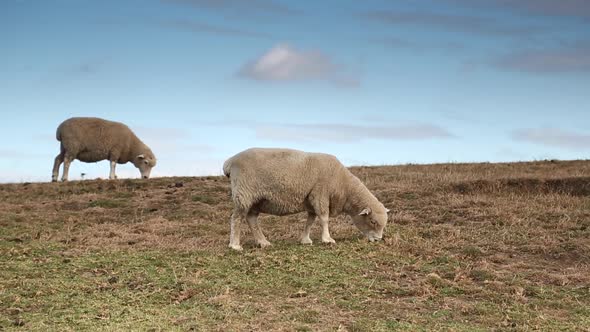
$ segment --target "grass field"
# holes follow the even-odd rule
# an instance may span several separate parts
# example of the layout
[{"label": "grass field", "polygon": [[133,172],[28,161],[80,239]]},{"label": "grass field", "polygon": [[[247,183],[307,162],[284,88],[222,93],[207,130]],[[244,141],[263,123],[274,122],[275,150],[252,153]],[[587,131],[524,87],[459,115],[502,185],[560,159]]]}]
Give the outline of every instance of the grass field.
[{"label": "grass field", "polygon": [[230,209],[229,182],[223,177],[159,178],[147,180],[88,181],[60,183],[0,184],[0,330],[53,331],[85,330],[188,331],[433,331],[511,331],[590,331],[590,161],[551,161],[509,164],[455,164],[364,167],[351,169],[394,214],[381,243],[369,243],[342,217],[331,221],[331,232],[337,243],[331,246],[319,243],[319,226],[314,227],[312,247],[298,244],[305,216],[261,217],[262,228],[273,246],[264,250],[255,248],[252,236],[244,226],[243,253],[228,250]]}]

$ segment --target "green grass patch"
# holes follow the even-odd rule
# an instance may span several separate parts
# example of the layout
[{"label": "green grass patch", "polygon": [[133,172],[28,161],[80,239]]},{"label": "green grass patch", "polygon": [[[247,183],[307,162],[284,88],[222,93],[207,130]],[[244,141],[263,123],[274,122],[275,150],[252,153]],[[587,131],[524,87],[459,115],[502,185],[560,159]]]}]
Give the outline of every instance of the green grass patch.
[{"label": "green grass patch", "polygon": [[483,252],[482,251],[479,247],[473,246],[467,246],[463,248],[462,247],[461,253],[466,256],[473,259],[483,256]]},{"label": "green grass patch", "polygon": [[476,270],[478,269],[470,271],[469,275],[473,280],[481,282],[486,281],[492,280],[495,278],[494,274],[488,271],[484,270]]},{"label": "green grass patch", "polygon": [[[327,247],[309,247],[277,244],[272,250],[235,253],[229,251],[217,254],[199,251],[185,253],[156,251],[134,252],[121,251],[84,253],[73,257],[64,254],[65,246],[14,246],[7,242],[1,242],[2,265],[0,303],[4,304],[5,317],[0,322],[0,327],[9,328],[17,321],[27,330],[39,330],[49,326],[56,330],[66,330],[74,325],[79,330],[126,329],[142,330],[157,329],[188,329],[192,326],[215,326],[228,318],[256,321],[258,311],[268,310],[268,298],[295,299],[308,296],[334,299],[362,309],[362,302],[372,293],[369,287],[371,280],[364,277],[362,272],[369,264],[365,260],[348,256],[345,252]],[[284,320],[286,325],[290,319],[304,326],[318,326],[322,320],[321,308],[297,308]]]},{"label": "green grass patch", "polygon": [[110,209],[119,208],[125,207],[127,204],[126,202],[122,200],[110,199],[101,199],[90,202],[89,205],[90,208],[94,207],[98,207]]},{"label": "green grass patch", "polygon": [[197,195],[195,195],[190,199],[194,202],[200,202],[205,204],[212,205],[216,203],[216,201],[213,197],[209,196]]},{"label": "green grass patch", "polygon": [[136,195],[132,192],[128,191],[119,191],[113,194],[113,196],[114,198],[119,199],[129,199],[134,197]]}]

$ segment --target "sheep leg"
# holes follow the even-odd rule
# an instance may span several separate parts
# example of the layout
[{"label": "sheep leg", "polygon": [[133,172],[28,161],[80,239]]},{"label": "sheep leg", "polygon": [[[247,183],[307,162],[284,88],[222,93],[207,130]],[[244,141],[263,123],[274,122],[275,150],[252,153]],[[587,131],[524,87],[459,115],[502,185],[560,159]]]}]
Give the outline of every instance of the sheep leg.
[{"label": "sheep leg", "polygon": [[116,161],[110,161],[110,172],[109,179],[111,179],[112,180],[117,178],[115,172],[116,165]]},{"label": "sheep leg", "polygon": [[329,229],[328,224],[329,226],[329,214],[324,214],[326,215],[322,215],[319,217],[322,230],[322,236],[321,234],[322,241],[323,243],[334,244],[335,240],[330,236]]},{"label": "sheep leg", "polygon": [[239,251],[244,250],[240,244],[240,224],[243,217],[243,213],[239,210],[235,209],[231,217],[230,232],[230,240],[229,247],[235,250]]},{"label": "sheep leg", "polygon": [[250,212],[247,216],[247,221],[249,225],[250,229],[253,234],[258,245],[262,248],[264,248],[270,246],[271,244],[265,237],[262,231],[261,230],[257,220],[259,214]]},{"label": "sheep leg", "polygon": [[322,230],[321,239],[323,243],[335,243],[335,240],[330,236],[328,224],[329,224],[329,197],[324,192],[318,191],[320,192],[313,192],[309,195],[309,199],[315,215],[319,217],[320,223]]},{"label": "sheep leg", "polygon": [[64,160],[64,155],[62,152],[55,157],[53,169],[52,174],[52,182],[57,182],[59,173],[59,168],[63,162]]},{"label": "sheep leg", "polygon": [[316,216],[314,214],[308,213],[308,215],[304,231],[302,235],[301,242],[303,244],[312,244],[313,242],[310,237],[310,232],[313,225],[315,221]]},{"label": "sheep leg", "polygon": [[70,165],[73,160],[74,159],[66,155],[64,158],[64,164],[63,168],[62,181],[66,182],[67,180],[68,182],[69,169]]}]

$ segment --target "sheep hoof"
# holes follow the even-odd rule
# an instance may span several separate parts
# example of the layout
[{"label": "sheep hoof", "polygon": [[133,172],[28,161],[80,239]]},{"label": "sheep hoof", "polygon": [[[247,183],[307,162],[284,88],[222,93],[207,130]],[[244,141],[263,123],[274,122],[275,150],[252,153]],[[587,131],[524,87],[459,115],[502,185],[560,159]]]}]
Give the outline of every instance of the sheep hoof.
[{"label": "sheep hoof", "polygon": [[238,245],[230,244],[229,247],[234,250],[238,251],[242,251],[243,249],[241,245]]},{"label": "sheep hoof", "polygon": [[314,242],[308,237],[306,238],[301,239],[301,244],[306,245],[310,245]]},{"label": "sheep hoof", "polygon": [[323,239],[322,238],[322,242],[326,244],[334,244],[336,243],[334,239],[330,237],[331,238]]},{"label": "sheep hoof", "polygon": [[258,241],[258,246],[261,248],[265,248],[271,246],[271,243],[269,241],[265,240],[261,241]]}]

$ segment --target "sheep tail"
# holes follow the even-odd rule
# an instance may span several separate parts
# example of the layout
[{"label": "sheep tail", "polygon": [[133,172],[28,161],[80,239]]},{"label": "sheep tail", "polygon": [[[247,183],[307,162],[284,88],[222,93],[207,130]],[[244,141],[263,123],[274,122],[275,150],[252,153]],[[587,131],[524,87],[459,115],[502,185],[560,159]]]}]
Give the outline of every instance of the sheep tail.
[{"label": "sheep tail", "polygon": [[231,158],[226,161],[225,162],[223,166],[223,172],[225,176],[229,178],[230,176],[231,171],[232,161],[233,158]]},{"label": "sheep tail", "polygon": [[61,143],[61,125],[59,126],[58,127],[56,131],[56,137],[57,141],[60,141]]}]

